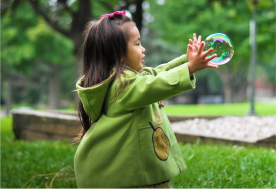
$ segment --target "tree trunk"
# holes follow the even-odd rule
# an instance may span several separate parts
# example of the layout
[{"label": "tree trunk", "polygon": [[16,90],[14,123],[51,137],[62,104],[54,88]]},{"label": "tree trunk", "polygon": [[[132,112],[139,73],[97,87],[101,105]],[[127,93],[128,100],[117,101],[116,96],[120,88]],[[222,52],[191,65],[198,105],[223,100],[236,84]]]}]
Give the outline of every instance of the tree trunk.
[{"label": "tree trunk", "polygon": [[11,110],[12,100],[12,82],[9,80],[7,80],[7,91],[5,103],[5,111],[7,116],[9,116],[9,111]]},{"label": "tree trunk", "polygon": [[50,70],[49,88],[49,109],[54,110],[52,109],[56,109],[60,107],[60,89],[59,85],[60,83],[59,66],[57,65],[51,65]]},{"label": "tree trunk", "polygon": [[242,71],[238,71],[240,72],[236,73],[234,78],[233,85],[232,93],[233,97],[232,101],[236,103],[244,102],[246,99],[246,92],[248,83],[247,78],[246,72]]},{"label": "tree trunk", "polygon": [[142,6],[143,0],[136,0],[135,2],[136,6],[136,10],[134,14],[133,15],[133,19],[136,24],[137,27],[140,32],[141,32],[142,26],[143,15],[143,11]]},{"label": "tree trunk", "polygon": [[224,90],[224,99],[225,103],[242,102],[244,102],[246,99],[246,92],[248,83],[247,79],[246,72],[241,70],[235,73],[234,74],[230,67],[231,66],[225,67],[227,68],[217,70],[217,72],[221,79],[223,84]]},{"label": "tree trunk", "polygon": [[227,83],[222,82],[224,83],[224,102],[227,103],[231,103],[232,101],[232,93],[231,90],[232,92],[231,87],[230,85],[232,85],[227,82]]},{"label": "tree trunk", "polygon": [[232,92],[233,76],[233,72],[232,74],[231,70],[229,66],[227,67],[225,68],[227,69],[223,69],[217,70],[217,72],[221,79],[223,84],[224,90],[224,102],[227,103],[231,103],[232,101]]}]

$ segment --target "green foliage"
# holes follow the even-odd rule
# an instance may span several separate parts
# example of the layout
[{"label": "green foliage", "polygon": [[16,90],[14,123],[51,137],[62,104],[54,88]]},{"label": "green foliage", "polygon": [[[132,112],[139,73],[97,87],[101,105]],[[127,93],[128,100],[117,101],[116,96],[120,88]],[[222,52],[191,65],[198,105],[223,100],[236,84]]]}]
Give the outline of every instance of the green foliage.
[{"label": "green foliage", "polygon": [[[227,1],[227,3],[220,1],[206,1],[208,0],[190,1],[186,0],[182,1],[165,1],[165,4],[161,5],[157,4],[155,0],[150,0],[150,7],[149,12],[154,18],[154,22],[148,24],[148,27],[160,31],[160,36],[167,42],[175,45],[181,49],[182,54],[185,54],[187,49],[188,40],[192,39],[193,33],[196,33],[203,36],[203,40],[209,35],[213,33],[226,33],[232,41],[235,53],[230,63],[221,66],[216,72],[210,68],[196,73],[197,81],[197,87],[195,93],[200,95],[205,94],[222,94],[223,92],[224,86],[231,86],[227,83],[233,83],[231,85],[233,93],[237,93],[241,90],[245,90],[246,80],[246,75],[249,63],[250,48],[249,47],[249,22],[251,15],[245,1],[234,1]],[[234,74],[239,74],[241,78],[235,76]],[[237,98],[231,97],[233,101]],[[239,94],[231,94],[235,96]]]},{"label": "green foliage", "polygon": [[[250,39],[249,26],[252,15],[250,8],[252,4],[247,1],[237,1],[229,0],[225,1],[213,0],[183,1],[165,1],[165,4],[161,5],[154,0],[147,0],[151,3],[148,11],[154,18],[154,22],[150,22],[148,25],[149,28],[160,31],[160,35],[166,42],[174,44],[180,48],[182,53],[186,53],[187,46],[189,38],[195,33],[202,36],[203,40],[209,35],[213,33],[225,33],[232,41],[234,48],[234,55],[231,61],[225,65],[221,65],[215,74],[211,69],[206,70],[204,74],[202,71],[196,73],[197,79],[197,84],[213,82],[214,86],[211,90],[219,92],[219,90],[227,87],[231,88],[231,92],[227,94],[227,102],[243,102],[245,98],[245,92],[247,85],[247,78],[250,60]],[[271,72],[275,69],[275,40],[270,40],[275,38],[275,21],[274,0],[269,0],[265,2],[260,1],[257,11],[257,44],[258,48],[257,55],[258,59],[256,64],[258,68],[262,67],[270,83],[275,84],[275,74]],[[218,74],[220,79],[223,83],[223,87],[221,87],[222,82],[218,82]],[[201,91],[205,88],[198,85]],[[226,96],[226,91],[223,92]],[[273,15],[274,19],[270,16]]]},{"label": "green foliage", "polygon": [[114,12],[115,7],[116,8],[119,8],[119,0],[104,0],[106,1],[98,0],[93,0],[92,3],[92,11],[95,19],[99,20],[101,15],[110,13]]},{"label": "green foliage", "polygon": [[276,23],[275,21],[276,17],[275,8],[275,4],[272,0],[268,0],[266,1],[260,1],[259,3],[258,10],[258,14],[257,33],[258,31],[257,40],[257,49],[258,53],[257,60],[257,64],[258,68],[261,68],[264,72],[265,70],[265,76],[268,81],[273,84],[276,85],[276,73],[275,75],[276,66],[275,61],[276,63],[276,42],[275,33]]},{"label": "green foliage", "polygon": [[156,5],[152,2],[153,6],[159,6],[151,8],[155,21],[150,26],[154,28],[160,28],[160,24],[162,24],[163,32],[163,37],[170,42],[176,42],[183,52],[186,52],[188,40],[195,33],[202,35],[203,39],[213,33],[224,33],[228,35],[234,44],[235,50],[235,56],[238,57],[245,52],[240,50],[247,50],[247,55],[249,50],[248,46],[249,44],[249,20],[251,16],[246,3],[242,1],[237,1],[235,5],[232,1],[228,1],[228,5],[225,7],[218,1],[214,1],[211,5],[205,0],[200,0],[198,1],[183,1],[179,2],[173,1],[166,1],[166,5]]},{"label": "green foliage", "polygon": [[4,74],[11,69],[16,70],[22,72],[26,72],[31,66],[31,61],[35,55],[35,47],[32,42],[30,42],[26,33],[27,29],[35,26],[37,22],[37,18],[35,17],[31,8],[28,4],[22,3],[20,8],[15,12],[11,12],[11,10],[3,16],[1,18],[1,63],[5,70]]},{"label": "green foliage", "polygon": [[[154,16],[155,21],[149,24],[149,27],[159,30],[162,28],[162,37],[167,41],[175,44],[180,47],[183,52],[186,52],[188,40],[195,33],[202,35],[203,39],[213,33],[224,33],[228,35],[234,45],[235,53],[231,61],[228,65],[232,67],[235,72],[242,68],[247,68],[250,56],[249,35],[249,23],[252,17],[246,1],[227,1],[227,3],[223,3],[220,1],[213,1],[210,4],[207,0],[189,1],[168,1],[163,5],[156,4],[155,1],[151,0],[151,4],[149,12]],[[260,3],[257,12],[258,17],[257,24],[258,30],[257,34],[258,54],[261,60],[265,60],[268,53],[269,54],[275,54],[275,44],[273,39],[275,34],[275,26],[274,19],[269,18],[268,13],[274,10],[274,4],[273,0],[270,0],[265,3]],[[247,61],[242,63],[241,61]]]},{"label": "green foliage", "polygon": [[35,47],[36,47],[35,54],[36,55],[35,60],[47,63],[56,64],[68,64],[68,62],[70,62],[74,60],[73,51],[73,44],[71,40],[58,33],[51,28],[45,22],[42,18],[39,18],[36,26],[28,29],[26,33],[30,42],[32,42]]},{"label": "green foliage", "polygon": [[156,31],[150,30],[147,35],[143,35],[143,31],[142,34],[142,44],[146,50],[145,55],[146,53],[145,59],[144,57],[145,65],[146,66],[155,67],[159,65],[159,64],[166,63],[177,57],[181,55],[181,52],[178,46],[168,44],[163,40],[162,39],[157,37],[158,35]]},{"label": "green foliage", "polygon": [[209,94],[221,94],[223,90],[223,84],[218,75],[216,70],[208,68],[208,69],[201,70],[199,73],[196,73],[196,78],[197,82],[196,83],[196,88],[194,89],[196,92],[197,90],[200,95]]},{"label": "green foliage", "polygon": [[[247,67],[249,61],[245,62],[245,56],[249,57],[250,48],[249,47],[249,23],[250,15],[249,11],[246,6],[246,4],[241,1],[236,2],[239,5],[230,4],[226,7],[224,7],[217,1],[210,5],[207,4],[208,1],[202,0],[194,2],[183,1],[182,5],[175,7],[175,12],[183,11],[180,21],[175,21],[174,19],[170,19],[169,22],[175,27],[180,26],[179,28],[175,28],[177,35],[179,45],[182,49],[186,51],[186,45],[189,38],[191,38],[193,33],[196,33],[202,35],[204,40],[209,34],[215,33],[224,33],[228,35],[234,45],[234,49],[235,53],[231,61],[227,66],[233,67],[233,71],[238,71],[239,69]],[[239,59],[242,59],[243,63],[241,65]],[[187,12],[182,10],[186,8],[183,7],[187,7]],[[169,40],[171,38],[165,37]],[[170,11],[169,9],[166,11]]]},{"label": "green foliage", "polygon": [[[249,103],[234,103],[232,104],[216,104],[194,105],[173,105],[165,106],[164,111],[168,114],[176,114],[195,115],[212,115],[225,116],[229,115],[238,116],[242,116],[246,114],[249,110]],[[275,115],[276,115],[276,105],[274,104],[260,103],[256,103],[255,105],[255,109],[258,115],[262,116]]]},{"label": "green foliage", "polygon": [[67,63],[74,60],[73,53],[73,45],[71,41],[60,34],[56,32],[47,25],[44,20],[36,16],[32,8],[28,3],[22,2],[19,9],[18,7],[13,13],[5,14],[1,19],[1,28],[3,28],[1,34],[1,39],[3,39],[1,45],[2,52],[1,53],[1,62],[5,67],[5,71],[14,70],[23,73],[27,73],[31,70],[33,65],[35,61],[46,64],[50,63],[53,64],[62,64]]},{"label": "green foliage", "polygon": [[[12,87],[12,97],[14,103],[29,103],[27,104],[43,103],[47,104],[47,99],[49,79],[51,77],[50,68],[53,65],[59,65],[63,71],[60,74],[63,79],[66,74],[68,79],[62,81],[64,82],[61,88],[65,91],[69,91],[73,90],[75,78],[75,71],[76,65],[72,64],[75,60],[73,53],[73,42],[59,33],[53,30],[42,18],[37,16],[29,3],[22,1],[19,6],[14,10],[8,9],[8,10],[1,19],[1,25],[2,29],[1,36],[2,41],[1,46],[2,51],[1,56],[2,67],[1,72],[3,80],[9,80]],[[74,96],[71,92],[62,94],[62,98],[73,100]]]}]

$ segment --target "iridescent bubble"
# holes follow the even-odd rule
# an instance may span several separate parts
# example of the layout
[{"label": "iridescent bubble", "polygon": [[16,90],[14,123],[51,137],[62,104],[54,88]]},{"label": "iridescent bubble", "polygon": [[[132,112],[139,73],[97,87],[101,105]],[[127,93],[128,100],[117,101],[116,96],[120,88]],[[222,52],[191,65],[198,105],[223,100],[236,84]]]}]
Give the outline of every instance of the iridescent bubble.
[{"label": "iridescent bubble", "polygon": [[209,62],[216,65],[221,65],[226,63],[230,61],[233,56],[234,52],[234,49],[232,44],[231,41],[228,36],[222,33],[215,33],[210,35],[205,39],[205,43],[204,50],[205,51],[212,47],[214,50],[206,57],[208,57],[214,54],[218,54],[216,55],[218,56],[210,61]]}]

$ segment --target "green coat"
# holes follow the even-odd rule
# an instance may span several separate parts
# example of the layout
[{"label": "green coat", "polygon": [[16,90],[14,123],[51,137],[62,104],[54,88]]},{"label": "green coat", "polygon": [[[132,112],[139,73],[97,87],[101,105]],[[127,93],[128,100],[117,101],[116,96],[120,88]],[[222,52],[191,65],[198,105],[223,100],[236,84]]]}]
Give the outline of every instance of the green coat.
[{"label": "green coat", "polygon": [[[77,91],[86,112],[91,119],[95,121],[83,138],[78,147],[75,157],[75,169],[77,184],[80,188],[91,187],[89,188],[136,187],[151,185],[167,181],[184,171],[187,167],[185,163],[169,121],[162,107],[159,107],[158,102],[176,95],[184,91],[195,88],[195,79],[190,81],[188,66],[183,63],[188,62],[187,56],[183,55],[166,64],[163,64],[155,68],[143,68],[143,70],[135,73],[129,70],[125,70],[127,77],[122,75],[122,81],[127,81],[125,86],[119,93],[112,97],[116,89],[118,82],[117,78],[113,81],[110,79],[91,88]],[[84,77],[82,77],[76,84],[77,89],[83,89],[80,84]]]}]

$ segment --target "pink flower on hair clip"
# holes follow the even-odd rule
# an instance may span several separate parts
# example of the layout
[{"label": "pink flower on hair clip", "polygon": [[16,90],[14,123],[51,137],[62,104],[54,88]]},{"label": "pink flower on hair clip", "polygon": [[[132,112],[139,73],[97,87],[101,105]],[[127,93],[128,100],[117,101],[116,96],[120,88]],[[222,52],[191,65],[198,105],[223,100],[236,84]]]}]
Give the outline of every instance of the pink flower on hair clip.
[{"label": "pink flower on hair clip", "polygon": [[100,18],[101,19],[108,16],[111,18],[115,15],[125,15],[126,13],[126,11],[124,10],[120,11],[117,11],[113,13],[109,14],[102,15]]}]

